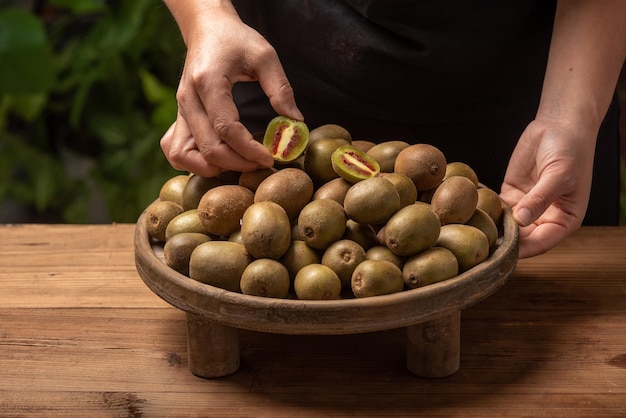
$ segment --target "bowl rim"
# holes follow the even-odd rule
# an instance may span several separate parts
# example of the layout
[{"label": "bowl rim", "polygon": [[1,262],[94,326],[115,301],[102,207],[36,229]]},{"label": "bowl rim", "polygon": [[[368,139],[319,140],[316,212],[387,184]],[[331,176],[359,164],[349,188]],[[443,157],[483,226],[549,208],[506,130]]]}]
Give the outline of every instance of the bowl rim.
[{"label": "bowl rim", "polygon": [[392,294],[362,298],[317,301],[293,299],[280,299],[248,295],[223,289],[194,280],[168,267],[153,249],[160,244],[151,239],[146,228],[146,210],[141,214],[136,224],[134,242],[136,268],[144,283],[156,294],[170,304],[184,311],[227,326],[258,331],[292,334],[342,334],[375,331],[413,325],[443,316],[472,305],[487,297],[503,286],[515,268],[518,260],[519,228],[512,216],[510,209],[505,206],[502,217],[502,234],[488,258],[476,266],[450,279],[422,287]]}]

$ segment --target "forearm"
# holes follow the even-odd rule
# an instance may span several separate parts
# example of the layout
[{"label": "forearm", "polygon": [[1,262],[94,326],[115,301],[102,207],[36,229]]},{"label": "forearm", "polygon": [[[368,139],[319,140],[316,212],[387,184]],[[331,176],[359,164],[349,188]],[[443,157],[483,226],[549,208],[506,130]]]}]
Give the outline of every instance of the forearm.
[{"label": "forearm", "polygon": [[236,10],[230,0],[164,0],[164,2],[177,23],[185,43],[188,46],[193,37],[201,34],[200,26],[207,23],[207,17],[216,18],[223,16],[238,17]]},{"label": "forearm", "polygon": [[595,132],[599,127],[610,103],[626,54],[626,0],[559,0],[545,78],[537,119],[567,121]]}]

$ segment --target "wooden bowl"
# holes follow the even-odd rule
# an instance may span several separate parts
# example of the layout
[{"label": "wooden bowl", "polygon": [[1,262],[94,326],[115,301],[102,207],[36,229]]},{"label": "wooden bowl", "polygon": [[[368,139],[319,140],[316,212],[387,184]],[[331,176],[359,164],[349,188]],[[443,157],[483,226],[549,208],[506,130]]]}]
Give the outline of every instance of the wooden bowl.
[{"label": "wooden bowl", "polygon": [[[161,244],[151,239],[147,231],[145,211],[138,219],[135,235],[135,259],[138,272],[145,284],[162,299],[187,313],[190,368],[194,374],[205,377],[215,377],[230,374],[239,368],[238,329],[287,334],[350,334],[408,327],[407,366],[411,372],[424,377],[442,377],[454,373],[459,367],[460,310],[485,298],[503,286],[517,264],[519,231],[508,207],[504,212],[500,227],[500,237],[488,259],[471,269],[453,278],[427,286],[388,295],[327,301],[315,301],[291,299],[279,299],[251,296],[225,290],[193,280],[168,267],[163,261]],[[441,358],[442,348],[446,354]]]}]

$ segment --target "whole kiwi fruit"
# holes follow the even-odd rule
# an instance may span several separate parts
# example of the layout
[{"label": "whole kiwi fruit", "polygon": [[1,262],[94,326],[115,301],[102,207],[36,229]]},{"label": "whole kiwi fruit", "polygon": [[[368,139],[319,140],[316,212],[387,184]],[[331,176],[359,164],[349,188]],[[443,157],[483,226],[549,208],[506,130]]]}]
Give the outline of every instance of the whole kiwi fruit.
[{"label": "whole kiwi fruit", "polygon": [[167,180],[161,187],[159,193],[159,200],[168,200],[173,201],[182,206],[182,194],[185,187],[189,179],[189,175],[177,175]]},{"label": "whole kiwi fruit", "polygon": [[198,205],[198,214],[203,225],[209,233],[225,237],[227,237],[240,228],[240,221],[245,211],[254,201],[254,196],[253,192],[243,186],[235,185],[222,185],[209,189],[203,196]]},{"label": "whole kiwi fruit", "polygon": [[202,233],[208,236],[208,232],[204,227],[199,217],[197,209],[191,209],[181,213],[172,219],[167,225],[165,233],[165,240],[167,241],[176,234],[184,232],[191,232]]},{"label": "whole kiwi fruit", "polygon": [[411,289],[425,286],[451,278],[458,274],[458,262],[454,254],[449,250],[443,247],[433,247],[424,251],[409,258],[403,266],[402,270],[404,283]]},{"label": "whole kiwi fruit", "polygon": [[351,286],[354,296],[358,298],[369,297],[394,293],[402,291],[404,286],[401,269],[396,265],[388,261],[367,259],[358,265],[354,271],[351,280]]},{"label": "whole kiwi fruit", "polygon": [[313,194],[314,188],[313,183],[310,177],[305,171],[295,168],[285,168],[277,171],[263,180],[258,186],[254,195],[254,202],[271,201],[276,203],[284,209],[290,219],[295,218],[310,200]]},{"label": "whole kiwi fruit", "polygon": [[478,193],[475,185],[469,178],[462,176],[453,176],[444,180],[435,192],[431,200],[431,206],[433,210],[440,218],[442,225],[453,223],[463,223],[467,222],[474,212],[478,199]]},{"label": "whole kiwi fruit", "polygon": [[346,194],[344,201],[344,208],[349,218],[359,223],[368,224],[372,225],[385,223],[394,213],[400,209],[400,197],[395,187],[391,182],[380,177],[373,177],[361,181],[353,185]]},{"label": "whole kiwi fruit", "polygon": [[393,171],[402,173],[408,176],[414,183],[418,192],[435,188],[440,184],[445,175],[447,164],[446,158],[442,151],[433,145],[422,143],[418,143],[405,148],[397,155]]},{"label": "whole kiwi fruit", "polygon": [[462,224],[449,224],[441,227],[440,234],[435,246],[447,248],[456,256],[459,267],[459,272],[464,272],[475,266],[485,260],[489,255],[489,243],[488,239],[484,233],[474,226]]},{"label": "whole kiwi fruit", "polygon": [[285,211],[279,204],[269,201],[255,202],[246,209],[241,220],[241,240],[247,252],[253,257],[258,259],[262,258],[279,259],[285,254],[291,243],[291,225],[288,217]]},{"label": "whole kiwi fruit", "polygon": [[330,268],[321,264],[309,264],[298,271],[294,280],[294,289],[298,299],[309,300],[334,300],[339,299],[341,291],[341,281],[335,272]]},{"label": "whole kiwi fruit", "polygon": [[211,241],[211,238],[206,234],[194,232],[181,232],[167,240],[163,248],[163,252],[165,263],[171,268],[186,276],[189,276],[189,265],[191,254],[196,247],[202,243]]},{"label": "whole kiwi fruit", "polygon": [[394,172],[395,161],[399,153],[404,149],[410,146],[410,144],[404,141],[396,140],[389,140],[376,144],[367,151],[367,154],[379,163],[381,173],[390,172]]},{"label": "whole kiwi fruit", "polygon": [[184,211],[182,206],[173,201],[167,200],[158,200],[151,203],[146,209],[146,228],[150,236],[155,239],[162,242],[166,241],[166,230],[168,225],[171,221],[173,219]]},{"label": "whole kiwi fruit", "polygon": [[242,244],[228,241],[221,241],[213,240],[198,245],[191,254],[189,265],[189,277],[200,282],[235,292],[240,292],[240,280],[244,270],[252,260]]},{"label": "whole kiwi fruit", "polygon": [[243,271],[240,281],[240,287],[243,294],[256,296],[276,298],[285,298],[288,296],[291,283],[290,277],[286,267],[279,262],[273,259],[258,259],[251,262]]},{"label": "whole kiwi fruit", "polygon": [[357,243],[351,240],[345,239],[341,239],[331,244],[324,252],[321,259],[321,264],[331,268],[338,276],[342,284],[342,288],[350,288],[352,274],[357,265],[365,260],[365,250]]},{"label": "whole kiwi fruit", "polygon": [[425,250],[433,245],[438,239],[441,227],[441,224],[438,216],[428,204],[421,202],[415,202],[414,204],[406,206],[393,215],[386,224],[384,234],[385,245],[398,256],[410,256]]},{"label": "whole kiwi fruit", "polygon": [[303,208],[298,217],[298,224],[299,234],[303,241],[313,248],[322,250],[327,248],[332,243],[342,238],[346,228],[347,219],[343,206],[333,200],[327,199],[312,200]]}]

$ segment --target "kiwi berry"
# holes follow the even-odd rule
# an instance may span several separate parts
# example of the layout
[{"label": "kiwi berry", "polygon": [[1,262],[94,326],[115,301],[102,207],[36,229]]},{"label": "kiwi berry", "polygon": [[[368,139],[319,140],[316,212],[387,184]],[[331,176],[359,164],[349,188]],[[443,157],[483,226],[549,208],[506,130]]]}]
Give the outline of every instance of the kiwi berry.
[{"label": "kiwi berry", "polygon": [[339,299],[341,291],[341,281],[335,272],[330,268],[321,264],[310,264],[300,269],[296,275],[294,281],[294,289],[298,299],[309,300],[334,300]]},{"label": "kiwi berry", "polygon": [[379,143],[372,147],[367,151],[367,155],[371,157],[379,163],[381,172],[394,172],[395,161],[399,153],[404,149],[410,146],[410,144],[404,141],[396,140],[391,140]]},{"label": "kiwi berry", "polygon": [[453,176],[444,180],[434,193],[431,202],[431,207],[440,218],[442,225],[453,223],[463,223],[467,222],[474,212],[478,199],[478,193],[475,185],[469,178],[462,176]]},{"label": "kiwi berry", "polygon": [[285,298],[288,296],[291,283],[290,277],[286,267],[279,262],[273,259],[258,259],[251,262],[243,271],[240,281],[240,286],[242,294],[257,296],[276,298]]},{"label": "kiwi berry", "polygon": [[166,241],[166,230],[168,225],[171,221],[173,219],[184,211],[182,206],[173,201],[165,200],[164,201],[158,200],[151,203],[146,209],[146,228],[150,236],[158,241],[162,242]]},{"label": "kiwi berry", "polygon": [[435,188],[440,184],[445,175],[447,163],[445,156],[442,151],[433,145],[422,143],[418,143],[402,149],[396,158],[393,171],[402,173],[411,178],[415,185],[418,192]]},{"label": "kiwi berry", "polygon": [[412,289],[425,286],[451,278],[458,274],[458,262],[454,254],[449,250],[443,247],[433,247],[413,256],[406,261],[402,269],[403,279],[408,288]]},{"label": "kiwi berry", "polygon": [[354,271],[351,280],[351,286],[354,296],[358,298],[369,297],[394,293],[402,291],[404,286],[401,269],[396,265],[388,261],[382,260],[373,260],[367,259],[358,265]]},{"label": "kiwi berry", "polygon": [[350,288],[352,274],[357,265],[365,260],[365,250],[357,243],[351,240],[346,239],[342,239],[333,243],[325,250],[321,259],[321,264],[331,268],[336,273],[340,280],[343,288]]},{"label": "kiwi berry", "polygon": [[241,236],[242,242],[248,253],[255,258],[262,258],[279,259],[285,254],[291,243],[291,225],[288,217],[285,211],[281,206],[274,202],[268,201],[262,202],[255,202],[246,209],[242,217],[241,224]]},{"label": "kiwi berry", "polygon": [[189,265],[189,277],[200,282],[235,292],[240,292],[240,280],[244,270],[252,260],[242,244],[228,241],[222,241],[212,240],[198,245],[191,254]]},{"label": "kiwi berry", "polygon": [[203,225],[209,233],[225,237],[240,229],[240,221],[245,211],[254,201],[254,194],[248,189],[242,186],[236,185],[221,185],[208,190],[201,199],[198,205],[198,214]]},{"label": "kiwi berry", "polygon": [[178,204],[182,206],[182,194],[185,187],[189,179],[189,175],[177,175],[167,180],[161,187],[159,193],[159,200],[168,200],[173,201]]},{"label": "kiwi berry", "polygon": [[285,168],[275,172],[260,183],[254,195],[254,202],[271,201],[276,203],[284,209],[290,219],[295,218],[306,204],[310,201],[314,190],[313,182],[308,174],[302,170],[295,168]]},{"label": "kiwi berry", "polygon": [[163,248],[163,252],[165,263],[171,268],[186,276],[189,276],[189,265],[191,254],[196,247],[202,243],[211,241],[211,238],[205,234],[194,232],[181,232],[167,240]]},{"label": "kiwi berry", "polygon": [[328,199],[312,200],[303,208],[298,217],[298,227],[300,235],[305,242],[314,249],[325,249],[334,242],[342,238],[346,228],[347,219],[342,205],[333,200]]},{"label": "kiwi berry", "polygon": [[400,198],[396,189],[392,183],[380,177],[372,177],[354,184],[347,192],[344,201],[344,208],[349,218],[359,223],[368,224],[372,225],[385,223],[400,207]]}]

